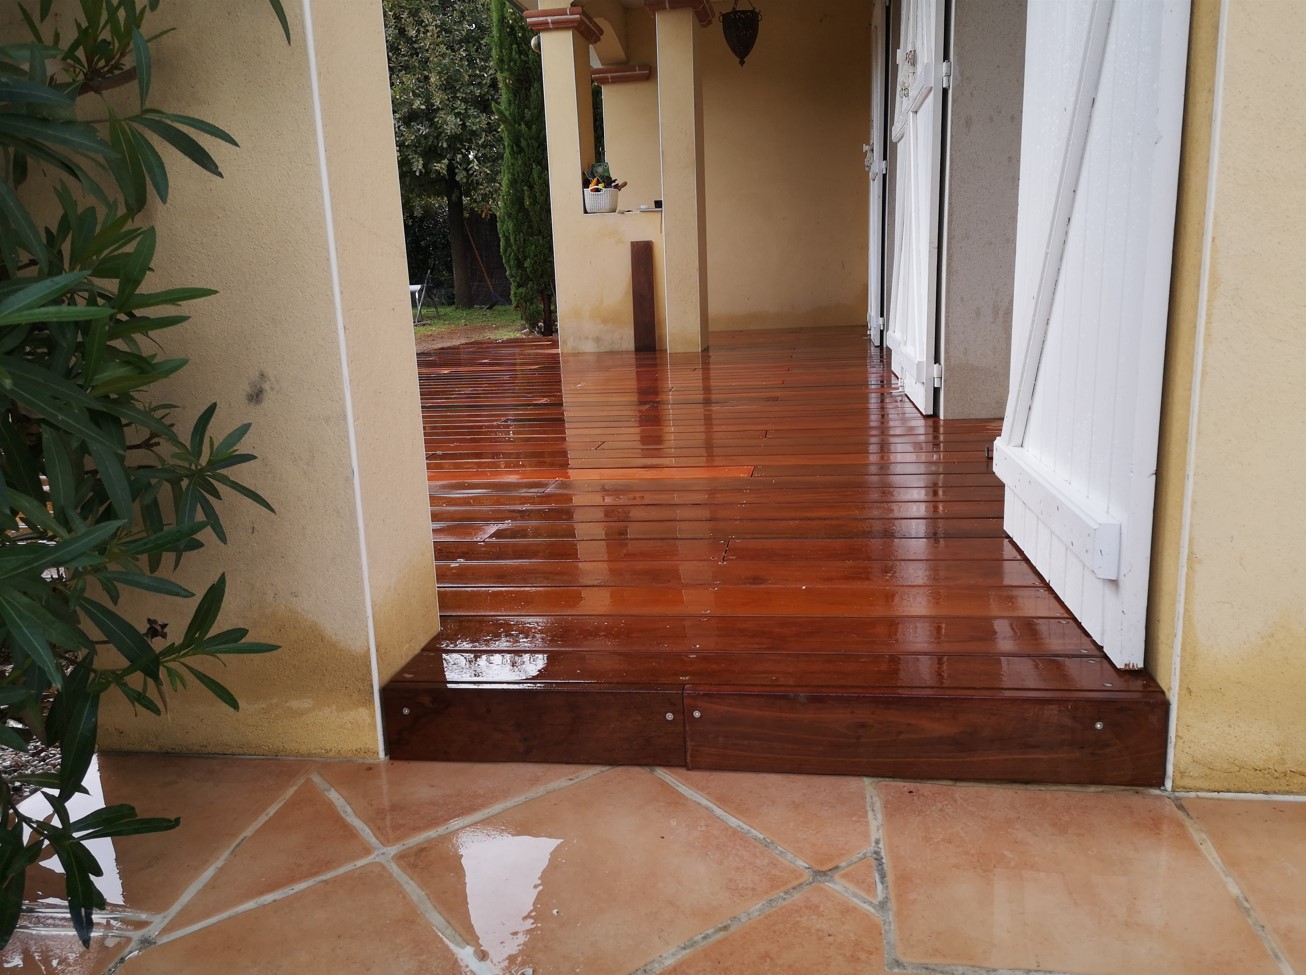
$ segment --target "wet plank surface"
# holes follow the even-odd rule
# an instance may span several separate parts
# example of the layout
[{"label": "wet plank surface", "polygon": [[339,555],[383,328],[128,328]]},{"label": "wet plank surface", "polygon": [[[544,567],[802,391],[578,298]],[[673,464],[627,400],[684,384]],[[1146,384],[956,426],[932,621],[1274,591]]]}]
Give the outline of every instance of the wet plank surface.
[{"label": "wet plank surface", "polygon": [[[385,688],[388,734],[395,757],[638,762],[683,751],[694,766],[908,775],[916,751],[921,775],[1111,782],[1111,763],[1123,763],[1116,780],[1137,784],[1156,777],[1164,756],[1164,697],[1150,676],[1116,671],[1002,532],[1002,489],[984,453],[1001,427],[998,422],[924,419],[899,392],[879,353],[856,330],[717,334],[703,355],[612,354],[560,357],[553,341],[537,339],[453,347],[419,357],[436,568],[441,591],[442,633]],[[677,703],[689,688],[713,717],[696,719]],[[1093,727],[1110,710],[1110,735]]]}]

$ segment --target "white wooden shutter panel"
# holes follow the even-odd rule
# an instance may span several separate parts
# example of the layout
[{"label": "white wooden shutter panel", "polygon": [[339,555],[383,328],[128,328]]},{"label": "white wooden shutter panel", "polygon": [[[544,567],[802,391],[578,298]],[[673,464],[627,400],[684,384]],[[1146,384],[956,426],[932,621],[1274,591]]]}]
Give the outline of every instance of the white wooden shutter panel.
[{"label": "white wooden shutter panel", "polygon": [[1157,448],[1187,46],[1188,3],[1174,0],[1031,0],[1029,7],[1015,283],[1011,385],[1002,435],[995,445],[994,468],[1006,486],[1005,529],[1118,667],[1142,667]]}]

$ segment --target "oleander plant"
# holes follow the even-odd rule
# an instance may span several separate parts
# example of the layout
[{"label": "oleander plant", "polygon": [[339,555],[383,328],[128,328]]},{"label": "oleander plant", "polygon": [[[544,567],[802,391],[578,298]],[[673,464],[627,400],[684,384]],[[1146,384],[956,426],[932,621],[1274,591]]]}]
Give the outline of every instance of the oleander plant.
[{"label": "oleander plant", "polygon": [[[110,805],[74,818],[68,807],[83,787],[96,747],[100,700],[106,694],[122,694],[136,711],[162,714],[174,693],[194,683],[235,710],[239,702],[213,674],[231,656],[267,653],[277,647],[248,640],[246,628],[216,629],[227,583],[221,575],[199,596],[163,574],[210,540],[227,541],[219,510],[228,493],[272,510],[235,472],[256,458],[240,448],[250,424],[218,433],[214,403],[183,431],[172,407],[151,394],[159,381],[178,376],[188,361],[165,354],[166,333],[189,320],[179,309],[214,293],[206,288],[151,288],[156,251],[167,246],[146,218],[147,203],[168,201],[171,151],[218,178],[222,172],[205,143],[237,144],[226,131],[208,122],[155,107],[151,52],[162,35],[151,23],[163,0],[68,0],[54,13],[51,0],[19,5],[20,28],[0,38],[0,503],[0,741],[6,756],[0,781],[0,948],[19,923],[27,868],[54,856],[66,880],[67,904],[78,936],[88,945],[96,911],[106,906],[95,879],[103,873],[87,842],[173,829],[178,819],[140,817],[131,805]],[[178,622],[136,618],[124,591],[142,590],[177,606]],[[268,0],[289,44],[290,30],[280,0]]]}]

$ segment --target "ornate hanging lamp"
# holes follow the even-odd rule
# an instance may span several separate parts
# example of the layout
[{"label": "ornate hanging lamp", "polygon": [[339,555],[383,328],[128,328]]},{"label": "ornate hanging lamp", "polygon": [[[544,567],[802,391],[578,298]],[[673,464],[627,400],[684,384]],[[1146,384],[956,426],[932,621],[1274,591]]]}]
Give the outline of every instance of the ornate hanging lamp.
[{"label": "ornate hanging lamp", "polygon": [[739,60],[740,67],[744,65],[756,42],[762,13],[757,10],[749,0],[749,9],[739,9],[739,0],[735,0],[731,10],[720,15],[725,40],[731,51]]}]

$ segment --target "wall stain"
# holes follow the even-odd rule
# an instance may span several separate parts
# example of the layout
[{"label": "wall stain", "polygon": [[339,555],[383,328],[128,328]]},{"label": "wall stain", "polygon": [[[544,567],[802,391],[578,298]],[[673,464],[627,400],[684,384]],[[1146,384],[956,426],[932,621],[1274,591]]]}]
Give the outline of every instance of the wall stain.
[{"label": "wall stain", "polygon": [[245,397],[247,404],[257,406],[262,404],[267,393],[273,389],[271,378],[261,369],[256,377],[250,381]]}]

